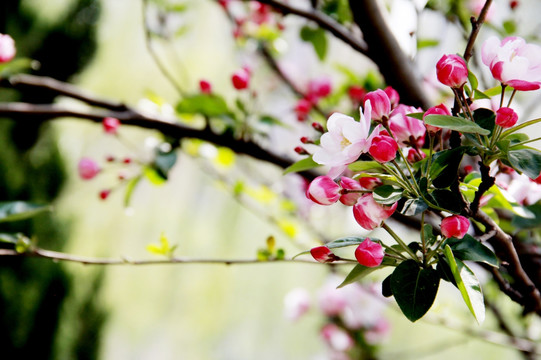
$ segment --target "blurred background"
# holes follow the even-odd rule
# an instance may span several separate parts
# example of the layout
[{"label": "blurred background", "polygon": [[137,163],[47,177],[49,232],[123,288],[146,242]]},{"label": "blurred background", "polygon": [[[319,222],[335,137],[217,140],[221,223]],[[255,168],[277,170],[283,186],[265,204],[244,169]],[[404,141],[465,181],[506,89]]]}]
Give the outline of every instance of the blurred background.
[{"label": "blurred background", "polygon": [[[310,264],[280,263],[245,265],[203,265],[199,264],[94,266],[35,259],[1,259],[0,264],[0,342],[4,358],[77,359],[322,359],[332,358],[319,332],[325,320],[316,302],[329,278],[329,268]],[[81,157],[91,157],[103,163],[108,155],[144,161],[162,139],[158,132],[121,127],[119,138],[105,135],[100,125],[66,118],[41,126],[11,121],[0,121],[0,199],[4,200],[29,200],[54,204],[54,212],[2,229],[35,234],[43,248],[87,256],[134,259],[160,258],[146,251],[149,244],[158,243],[162,233],[177,249],[175,254],[183,257],[231,259],[255,258],[271,235],[288,257],[317,244],[318,237],[307,226],[287,218],[269,222],[266,212],[284,205],[274,193],[290,185],[302,197],[297,178],[282,179],[281,169],[255,164],[239,157],[230,161],[216,160],[216,149],[189,151],[181,152],[167,182],[158,187],[145,180],[138,184],[127,207],[124,203],[124,189],[118,186],[118,170],[112,167],[90,183],[77,177],[77,163]],[[179,96],[152,59],[146,46],[143,2],[130,0],[7,0],[0,5],[0,33],[8,33],[16,40],[19,56],[36,59],[41,65],[34,73],[68,81],[101,96],[144,108],[152,97],[152,106],[165,114]],[[391,327],[380,343],[379,359],[439,358],[520,359],[520,353],[490,342],[505,342],[490,332],[498,328],[490,316],[482,327],[475,326],[456,289],[442,283],[434,309],[422,320],[412,325],[400,313],[393,301],[388,304],[375,295],[366,295],[385,305],[383,315]],[[215,91],[231,97],[230,73],[250,60],[248,51],[239,52],[231,35],[231,24],[215,1],[185,0],[186,10],[167,20],[185,31],[181,36],[154,40],[155,50],[186,92],[197,92],[199,79],[211,79]],[[299,77],[316,77],[320,72],[327,73],[337,59],[350,58],[353,70],[365,73],[372,67],[336,41],[330,44],[329,58],[321,66],[307,44],[291,44],[284,60],[306,56],[306,65]],[[307,208],[307,219],[330,238],[361,234],[350,213]],[[225,179],[237,179],[241,173],[263,181],[265,187],[254,185],[252,193],[253,207],[237,200]],[[306,289],[312,305],[306,315],[292,322],[283,299],[292,289]],[[261,97],[277,109],[275,115],[285,122],[296,123],[278,85],[268,84],[269,93]],[[52,101],[44,95],[1,90],[0,100],[25,100]],[[287,136],[279,132],[270,140],[287,155],[294,156],[292,149],[297,133]],[[521,310],[503,298],[497,304],[506,312],[517,315]],[[149,28],[161,18],[151,5],[146,15]],[[105,201],[98,197],[103,189],[113,189]],[[380,281],[388,274],[375,274],[369,281]],[[294,26],[295,19],[286,18],[284,24]],[[540,332],[538,324],[529,329]]]}]

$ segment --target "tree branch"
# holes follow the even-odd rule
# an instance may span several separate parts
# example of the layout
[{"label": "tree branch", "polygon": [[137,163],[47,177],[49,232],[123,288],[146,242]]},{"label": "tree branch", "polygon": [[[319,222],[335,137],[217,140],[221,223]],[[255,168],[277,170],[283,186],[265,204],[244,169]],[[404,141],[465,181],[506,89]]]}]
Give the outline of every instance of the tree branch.
[{"label": "tree branch", "polygon": [[481,27],[485,20],[487,14],[493,0],[486,0],[486,1],[477,19],[473,17],[471,19],[472,29],[463,57],[467,63],[473,54],[473,48],[479,32]]},{"label": "tree branch", "polygon": [[400,47],[396,39],[388,27],[376,0],[349,0],[350,7],[352,11],[355,21],[360,28],[367,43],[368,47],[367,55],[378,67],[386,82],[398,91],[403,102],[409,104],[416,106],[420,106],[426,109],[430,107],[430,103],[421,86],[422,82],[418,75],[420,73],[415,68],[411,60],[405,54]]}]

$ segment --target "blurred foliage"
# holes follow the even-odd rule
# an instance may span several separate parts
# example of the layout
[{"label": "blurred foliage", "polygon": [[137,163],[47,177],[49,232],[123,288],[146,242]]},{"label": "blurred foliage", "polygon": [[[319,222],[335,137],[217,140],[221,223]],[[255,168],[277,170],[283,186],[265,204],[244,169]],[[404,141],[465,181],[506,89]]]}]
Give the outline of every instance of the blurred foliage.
[{"label": "blurred foliage", "polygon": [[[69,358],[86,359],[95,359],[99,350],[99,333],[106,316],[95,300],[104,277],[100,273],[86,284],[85,296],[71,300],[74,292],[74,280],[62,265],[39,259],[5,258],[0,265],[0,305],[3,314],[0,318],[0,332],[3,359],[28,358],[51,359],[58,358],[58,348]],[[95,24],[99,15],[99,4],[97,0],[79,0],[73,3],[58,21],[47,23],[40,20],[40,10],[35,11],[23,0],[13,0],[0,3],[0,33],[8,33],[17,40],[18,57],[24,56],[37,60],[40,64],[35,73],[49,75],[61,80],[66,80],[81,69],[90,59],[95,49]],[[26,122],[1,121],[0,126],[0,175],[0,201],[24,200],[44,204],[52,203],[61,190],[65,177],[61,158],[56,143],[55,135],[50,126]],[[39,241],[39,245],[59,250],[65,245],[67,224],[60,224],[49,211],[30,219],[1,225],[2,232],[19,232],[32,235]],[[38,95],[27,90],[23,99],[15,90],[0,92],[0,100],[51,102],[54,94]],[[77,314],[69,317],[70,339],[58,339],[58,328],[65,320],[60,316],[71,311]]]}]

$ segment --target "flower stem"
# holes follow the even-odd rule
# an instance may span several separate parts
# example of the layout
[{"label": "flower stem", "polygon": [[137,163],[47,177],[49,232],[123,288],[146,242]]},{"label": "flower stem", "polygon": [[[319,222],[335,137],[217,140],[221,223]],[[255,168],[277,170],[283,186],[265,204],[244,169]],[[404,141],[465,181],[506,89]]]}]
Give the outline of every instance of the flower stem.
[{"label": "flower stem", "polygon": [[381,225],[383,229],[385,229],[402,248],[409,254],[412,259],[418,262],[420,262],[418,258],[415,254],[404,242],[386,223],[384,223]]}]

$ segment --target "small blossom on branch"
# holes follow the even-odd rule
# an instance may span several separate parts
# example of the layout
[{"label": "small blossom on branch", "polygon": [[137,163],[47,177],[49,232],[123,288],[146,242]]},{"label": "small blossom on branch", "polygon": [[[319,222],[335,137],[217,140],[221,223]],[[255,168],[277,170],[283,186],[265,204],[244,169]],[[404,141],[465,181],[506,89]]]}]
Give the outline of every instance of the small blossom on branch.
[{"label": "small blossom on branch", "polygon": [[353,208],[353,212],[355,219],[361,227],[367,230],[372,230],[378,227],[388,218],[393,214],[396,209],[398,204],[396,203],[390,206],[381,205],[374,200],[372,193],[368,193],[359,198]]},{"label": "small blossom on branch", "polygon": [[455,237],[453,238],[461,239],[465,236],[469,229],[470,223],[466,217],[458,215],[453,215],[443,219],[441,223],[441,229],[442,233],[445,237],[450,238]]},{"label": "small blossom on branch", "polygon": [[459,88],[463,86],[466,82],[468,77],[468,69],[465,60],[461,57],[457,55],[452,54],[448,55],[443,55],[436,65],[437,75],[438,80],[443,84],[450,87],[455,88]]}]

